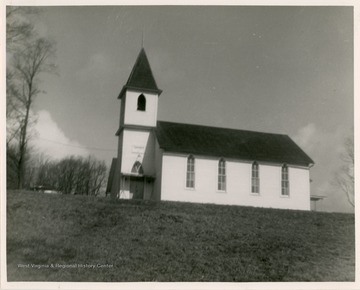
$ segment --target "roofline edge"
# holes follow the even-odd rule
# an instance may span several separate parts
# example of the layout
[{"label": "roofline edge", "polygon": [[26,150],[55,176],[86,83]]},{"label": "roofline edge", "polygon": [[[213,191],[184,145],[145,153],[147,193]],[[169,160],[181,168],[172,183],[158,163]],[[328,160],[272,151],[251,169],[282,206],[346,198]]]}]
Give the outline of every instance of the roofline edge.
[{"label": "roofline edge", "polygon": [[163,91],[159,89],[155,90],[155,89],[142,88],[134,87],[126,85],[124,85],[117,98],[117,99],[121,99],[125,93],[126,90],[130,90],[140,92],[142,92],[157,93],[159,97]]}]

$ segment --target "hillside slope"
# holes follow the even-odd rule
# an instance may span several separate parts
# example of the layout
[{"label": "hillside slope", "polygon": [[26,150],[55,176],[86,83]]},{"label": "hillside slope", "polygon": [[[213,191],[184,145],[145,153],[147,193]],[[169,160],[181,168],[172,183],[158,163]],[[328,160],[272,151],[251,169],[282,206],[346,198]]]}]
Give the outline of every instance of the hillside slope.
[{"label": "hillside slope", "polygon": [[355,242],[354,215],[266,209],[245,207],[162,202],[158,203],[142,201],[113,201],[109,199],[64,195],[50,195],[39,193],[12,191],[7,194],[7,259],[8,281],[215,281],[354,281],[355,273]]}]

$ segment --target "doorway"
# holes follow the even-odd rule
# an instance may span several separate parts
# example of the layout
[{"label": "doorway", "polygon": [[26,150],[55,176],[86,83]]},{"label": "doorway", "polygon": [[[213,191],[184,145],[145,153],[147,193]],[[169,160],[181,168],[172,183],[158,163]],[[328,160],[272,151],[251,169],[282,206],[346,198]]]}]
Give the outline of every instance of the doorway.
[{"label": "doorway", "polygon": [[132,199],[143,199],[144,195],[144,178],[142,177],[131,177],[130,180],[130,195],[132,195]]}]

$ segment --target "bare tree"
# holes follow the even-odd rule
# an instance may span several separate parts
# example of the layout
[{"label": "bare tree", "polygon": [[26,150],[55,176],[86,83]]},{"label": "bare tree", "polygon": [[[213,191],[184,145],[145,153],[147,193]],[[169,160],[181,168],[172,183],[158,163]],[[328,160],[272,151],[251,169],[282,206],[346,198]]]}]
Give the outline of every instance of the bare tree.
[{"label": "bare tree", "polygon": [[353,208],[355,205],[354,182],[355,181],[354,176],[354,141],[353,136],[346,139],[344,143],[344,151],[342,155],[341,153],[341,158],[344,164],[336,174],[336,182],[344,193],[345,193],[348,201]]},{"label": "bare tree", "polygon": [[8,6],[6,10],[6,34],[7,52],[10,52],[17,48],[19,45],[22,46],[24,41],[28,40],[30,38],[34,35],[34,26],[28,21],[26,16],[33,14],[37,14],[40,10],[38,8],[18,6]]},{"label": "bare tree", "polygon": [[42,152],[38,153],[32,153],[29,162],[31,163],[30,174],[27,174],[27,184],[34,188],[38,185],[50,187],[55,188],[56,184],[48,183],[46,182],[52,182],[55,180],[53,176],[57,176],[58,173],[54,170],[52,170],[53,166],[53,162],[47,154]]},{"label": "bare tree", "polygon": [[8,162],[15,174],[10,174],[17,179],[13,182],[19,189],[23,188],[24,184],[26,169],[26,160],[28,159],[29,151],[28,143],[30,136],[30,129],[33,119],[31,115],[31,111],[35,97],[41,93],[39,76],[43,73],[48,72],[53,72],[55,67],[53,63],[54,49],[54,44],[46,38],[37,37],[33,26],[26,18],[31,14],[38,13],[38,9],[26,7],[17,7],[12,6],[7,7],[6,16],[7,61],[7,72],[6,76],[7,94],[6,108],[7,126],[7,139],[6,141],[8,154],[6,155],[12,159]]},{"label": "bare tree", "polygon": [[17,169],[16,171],[17,165],[17,161],[16,163],[17,157],[16,150],[15,146],[11,145],[7,145],[6,152],[6,167],[7,175],[6,173],[7,183],[7,188],[16,188],[17,186]]},{"label": "bare tree", "polygon": [[78,159],[81,164],[78,169],[77,173],[76,186],[76,191],[75,189],[76,194],[83,194],[88,195],[89,193],[90,184],[91,176],[91,166],[90,157],[86,158],[88,159]]},{"label": "bare tree", "polygon": [[[37,14],[38,10],[35,8],[15,6],[8,6],[6,10],[6,41],[7,61],[8,65],[12,56],[15,52],[17,50],[26,48],[26,44],[31,38],[35,36],[34,26],[28,21],[26,16],[33,14]],[[12,66],[7,65],[6,72],[6,114],[7,124],[6,145],[8,146],[13,139],[18,135],[20,127],[17,124],[22,113],[20,109],[19,111],[18,97],[20,93],[16,85],[14,78],[14,72]]]},{"label": "bare tree", "polygon": [[17,121],[21,115],[21,113],[18,109],[17,102],[17,97],[19,94],[13,80],[13,73],[7,67],[6,78],[6,120],[7,120],[6,127],[6,142],[7,148],[13,140],[18,134],[20,129],[17,123]]},{"label": "bare tree", "polygon": [[14,72],[13,82],[17,92],[14,96],[16,99],[17,110],[18,112],[16,122],[17,127],[14,128],[17,139],[17,150],[18,158],[16,166],[17,170],[17,186],[19,189],[23,188],[27,150],[29,138],[29,127],[32,120],[31,117],[31,110],[35,97],[41,93],[39,85],[40,80],[38,76],[45,72],[53,72],[55,67],[51,59],[54,55],[54,47],[53,43],[44,38],[39,38],[28,43],[25,49],[15,51],[13,58],[13,74]]},{"label": "bare tree", "polygon": [[99,161],[94,158],[90,156],[86,159],[81,159],[81,165],[78,169],[76,182],[75,189],[76,194],[94,195],[98,195],[104,183],[106,177],[107,169],[104,161]]},{"label": "bare tree", "polygon": [[79,171],[81,171],[83,166],[82,164],[82,160],[80,158],[76,158],[72,156],[61,160],[58,165],[59,169],[59,174],[58,185],[59,191],[60,191],[65,194],[70,194],[75,192],[76,190],[76,183],[79,177]]},{"label": "bare tree", "polygon": [[66,157],[59,161],[51,161],[48,159],[43,162],[37,170],[37,185],[45,185],[66,194],[95,195],[95,196],[99,194],[105,183],[107,171],[106,165],[104,161],[100,161],[90,156],[88,158],[84,158],[71,156],[72,157]]},{"label": "bare tree", "polygon": [[92,195],[93,195],[97,196],[100,192],[102,187],[105,183],[107,169],[106,165],[104,161],[96,161],[97,164],[95,165],[93,170],[92,173]]}]

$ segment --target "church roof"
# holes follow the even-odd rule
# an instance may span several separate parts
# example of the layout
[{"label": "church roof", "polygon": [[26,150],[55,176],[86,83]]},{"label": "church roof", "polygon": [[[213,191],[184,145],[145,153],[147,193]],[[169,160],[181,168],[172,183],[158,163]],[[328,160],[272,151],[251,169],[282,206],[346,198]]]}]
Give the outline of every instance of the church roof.
[{"label": "church roof", "polygon": [[176,153],[192,154],[205,156],[230,158],[253,161],[257,161],[292,164],[293,165],[308,166],[314,162],[291,138],[286,135],[265,133],[259,132],[212,127],[196,125],[158,121],[156,130],[156,134],[160,147],[166,151]]},{"label": "church roof", "polygon": [[130,75],[126,84],[118,97],[121,98],[123,93],[125,89],[132,89],[137,90],[154,92],[160,94],[162,91],[158,88],[154,77],[147,57],[144,48],[142,48],[138,56]]}]

